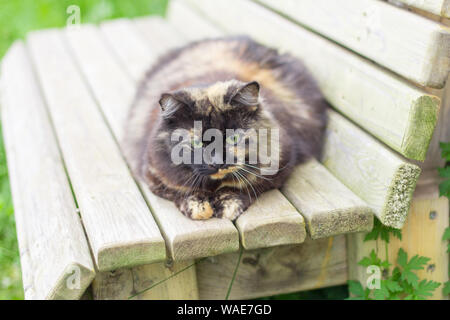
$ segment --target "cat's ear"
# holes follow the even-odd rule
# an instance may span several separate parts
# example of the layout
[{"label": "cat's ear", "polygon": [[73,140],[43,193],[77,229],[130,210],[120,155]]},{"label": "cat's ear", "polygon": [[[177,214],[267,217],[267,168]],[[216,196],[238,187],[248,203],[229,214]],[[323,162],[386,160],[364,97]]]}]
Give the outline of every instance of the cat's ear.
[{"label": "cat's ear", "polygon": [[163,93],[159,101],[159,103],[161,107],[162,113],[161,112],[162,117],[166,119],[170,118],[176,114],[176,112],[188,106],[174,95],[169,93]]},{"label": "cat's ear", "polygon": [[246,106],[250,106],[254,107],[258,105],[259,100],[259,96],[260,86],[258,82],[254,81],[249,83],[245,84],[239,88],[235,94],[231,97],[230,104],[237,104]]}]

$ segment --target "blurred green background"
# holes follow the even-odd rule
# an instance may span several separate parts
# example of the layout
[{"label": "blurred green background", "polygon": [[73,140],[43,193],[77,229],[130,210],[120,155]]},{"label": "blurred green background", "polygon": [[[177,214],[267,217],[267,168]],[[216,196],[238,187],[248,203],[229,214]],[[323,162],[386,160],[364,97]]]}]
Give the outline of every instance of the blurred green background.
[{"label": "blurred green background", "polygon": [[[0,0],[0,60],[14,40],[24,37],[28,31],[38,29],[64,26],[68,17],[66,10],[69,5],[78,5],[81,10],[81,23],[96,23],[104,20],[122,17],[132,17],[152,14],[163,15],[166,9],[168,0],[51,0]],[[10,193],[5,154],[2,137],[0,135],[0,300],[11,299],[23,299],[23,295],[18,248],[16,237],[12,202]],[[331,288],[271,297],[265,299],[342,299],[347,297],[347,286],[340,286]]]}]

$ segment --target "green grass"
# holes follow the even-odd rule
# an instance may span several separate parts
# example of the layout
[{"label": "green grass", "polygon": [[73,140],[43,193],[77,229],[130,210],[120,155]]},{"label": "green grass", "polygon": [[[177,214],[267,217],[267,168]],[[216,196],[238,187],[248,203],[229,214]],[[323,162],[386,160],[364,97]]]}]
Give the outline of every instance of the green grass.
[{"label": "green grass", "polygon": [[[17,39],[23,38],[28,31],[32,30],[65,26],[68,16],[66,10],[69,5],[79,5],[82,23],[96,23],[103,20],[124,17],[132,17],[153,14],[164,15],[168,0],[38,0],[0,0],[0,60],[11,44]],[[16,237],[13,210],[8,178],[5,154],[2,137],[0,137],[0,300],[11,299],[22,299],[23,295],[18,248]]]},{"label": "green grass", "polygon": [[[77,5],[81,8],[81,23],[96,23],[103,20],[124,17],[132,17],[151,14],[164,15],[168,0],[0,0],[0,60],[11,44],[17,39],[23,38],[28,31],[32,30],[65,26],[68,17],[66,10],[69,5]],[[1,134],[0,137],[0,300],[11,299],[22,299],[23,295],[18,248],[16,237],[13,210],[8,178],[5,154]],[[346,285],[332,288],[281,295],[265,299],[342,299],[348,297]]]}]

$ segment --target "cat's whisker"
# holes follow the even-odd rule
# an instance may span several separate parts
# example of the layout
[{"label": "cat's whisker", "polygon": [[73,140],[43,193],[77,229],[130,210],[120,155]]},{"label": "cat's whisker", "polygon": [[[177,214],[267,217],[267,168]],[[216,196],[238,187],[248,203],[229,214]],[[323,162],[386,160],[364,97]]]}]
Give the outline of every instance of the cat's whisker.
[{"label": "cat's whisker", "polygon": [[252,185],[248,179],[239,171],[241,170],[237,170],[236,172],[241,178],[247,182],[243,185],[246,187],[248,195],[249,195],[249,200],[252,201],[252,196],[251,198],[249,187],[248,189],[247,183],[252,188],[255,195],[255,200],[257,200],[257,195]]},{"label": "cat's whisker", "polygon": [[274,180],[263,176],[251,171],[246,169],[242,167],[239,168],[259,178],[270,181],[272,180]]},{"label": "cat's whisker", "polygon": [[255,194],[255,200],[259,199],[258,198],[258,195],[256,191],[255,192],[255,188],[251,182],[252,181],[249,181],[247,177],[243,174],[243,176],[245,179],[246,180],[247,180],[249,185],[252,189],[254,194]]}]

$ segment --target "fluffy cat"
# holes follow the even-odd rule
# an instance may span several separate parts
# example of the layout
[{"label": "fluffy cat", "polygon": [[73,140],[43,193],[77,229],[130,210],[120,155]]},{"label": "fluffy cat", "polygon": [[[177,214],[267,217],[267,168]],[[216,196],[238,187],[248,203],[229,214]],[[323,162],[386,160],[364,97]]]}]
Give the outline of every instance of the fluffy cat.
[{"label": "fluffy cat", "polygon": [[[135,175],[146,182],[153,193],[174,202],[183,214],[193,219],[207,219],[213,216],[233,220],[248,208],[258,195],[268,190],[281,187],[294,167],[311,157],[320,156],[326,120],[326,103],[315,82],[300,60],[286,54],[280,54],[275,50],[262,45],[247,37],[228,37],[195,42],[167,53],[149,70],[141,83],[128,117],[124,143],[126,153]],[[246,148],[244,161],[232,164],[224,164],[220,161],[191,164],[172,162],[171,153],[178,142],[172,140],[172,133],[178,129],[184,129],[190,133],[191,142],[186,150],[204,150],[209,145],[198,132],[194,131],[194,121],[202,124],[202,130],[214,128],[223,133],[224,152],[213,153],[223,159],[226,152],[236,154]],[[269,149],[275,147],[279,155],[278,171],[271,175],[262,175],[260,169],[264,167],[260,162],[249,164],[248,143],[235,143],[245,138],[235,134],[230,137],[226,135],[226,129],[239,129],[243,130],[278,129],[280,142],[275,145],[268,142]]]}]

